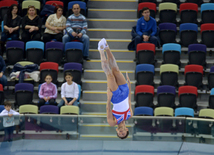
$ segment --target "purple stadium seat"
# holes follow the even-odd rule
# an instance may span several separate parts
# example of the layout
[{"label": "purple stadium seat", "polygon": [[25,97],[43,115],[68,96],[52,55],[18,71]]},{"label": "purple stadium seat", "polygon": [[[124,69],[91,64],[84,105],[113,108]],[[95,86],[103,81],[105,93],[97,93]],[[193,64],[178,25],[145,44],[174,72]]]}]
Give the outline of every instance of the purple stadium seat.
[{"label": "purple stadium seat", "polygon": [[40,109],[40,114],[44,113],[53,114],[59,114],[59,110],[58,106],[50,105],[43,105],[45,106],[41,106]]},{"label": "purple stadium seat", "polygon": [[0,113],[5,109],[4,106],[5,105],[0,105]]},{"label": "purple stadium seat", "polygon": [[157,89],[157,94],[158,106],[170,107],[174,108],[175,106],[175,100],[176,90],[174,86],[164,85],[163,86],[159,86]]},{"label": "purple stadium seat", "polygon": [[6,44],[6,55],[8,62],[10,65],[14,65],[15,63],[20,61],[23,60],[24,56],[24,42],[20,41],[8,41]]},{"label": "purple stadium seat", "polygon": [[82,70],[82,64],[78,63],[65,63],[64,66],[64,76],[65,78],[65,74],[68,72],[69,72],[71,73],[73,77],[73,81],[76,82],[76,83],[81,85]]},{"label": "purple stadium seat", "polygon": [[63,53],[64,48],[64,44],[61,42],[47,42],[45,46],[45,56],[48,62],[55,62],[59,64],[61,61]]},{"label": "purple stadium seat", "polygon": [[162,45],[168,43],[176,43],[176,32],[177,34],[176,24],[172,23],[161,23],[160,25],[159,23],[160,32],[159,34],[161,42]]}]

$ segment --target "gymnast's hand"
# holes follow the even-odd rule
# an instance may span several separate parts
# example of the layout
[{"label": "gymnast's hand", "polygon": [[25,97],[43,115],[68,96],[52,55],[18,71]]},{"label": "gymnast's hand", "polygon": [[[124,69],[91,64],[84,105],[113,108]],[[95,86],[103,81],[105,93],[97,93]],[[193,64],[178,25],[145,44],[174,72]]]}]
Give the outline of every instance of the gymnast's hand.
[{"label": "gymnast's hand", "polygon": [[111,91],[107,86],[107,100],[110,101],[112,97],[112,95],[113,95]]}]

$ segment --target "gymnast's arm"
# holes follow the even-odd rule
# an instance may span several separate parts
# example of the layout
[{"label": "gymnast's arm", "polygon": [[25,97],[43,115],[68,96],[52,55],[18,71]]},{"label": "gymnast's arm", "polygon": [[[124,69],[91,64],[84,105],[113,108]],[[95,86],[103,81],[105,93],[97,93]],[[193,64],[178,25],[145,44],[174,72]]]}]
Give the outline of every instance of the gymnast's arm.
[{"label": "gymnast's arm", "polygon": [[107,120],[108,124],[113,127],[114,126],[117,124],[114,117],[113,116],[111,107],[111,103],[112,93],[108,87],[107,89],[107,102],[106,106]]},{"label": "gymnast's arm", "polygon": [[129,89],[129,94],[128,99],[129,97],[128,101],[129,103],[129,107],[131,114],[131,115],[130,119],[133,115],[133,113],[131,105],[131,83],[127,72],[126,71],[126,76]]}]

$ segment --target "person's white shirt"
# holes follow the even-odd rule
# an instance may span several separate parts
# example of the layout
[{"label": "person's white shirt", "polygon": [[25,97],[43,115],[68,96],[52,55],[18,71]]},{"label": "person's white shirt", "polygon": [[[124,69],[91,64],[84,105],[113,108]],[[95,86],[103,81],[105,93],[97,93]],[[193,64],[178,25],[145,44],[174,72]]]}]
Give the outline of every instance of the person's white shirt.
[{"label": "person's white shirt", "polygon": [[62,84],[61,89],[61,98],[65,97],[66,98],[74,98],[78,99],[79,94],[79,90],[78,85],[74,82],[73,81],[71,85],[67,85],[69,84],[66,82]]},{"label": "person's white shirt", "polygon": [[5,116],[7,117],[3,117],[3,127],[8,127],[16,125],[15,124],[14,117],[13,116],[9,117],[8,114],[17,115],[19,115],[19,113],[11,109],[9,110],[11,111],[7,111],[5,108],[0,114],[0,116]]}]

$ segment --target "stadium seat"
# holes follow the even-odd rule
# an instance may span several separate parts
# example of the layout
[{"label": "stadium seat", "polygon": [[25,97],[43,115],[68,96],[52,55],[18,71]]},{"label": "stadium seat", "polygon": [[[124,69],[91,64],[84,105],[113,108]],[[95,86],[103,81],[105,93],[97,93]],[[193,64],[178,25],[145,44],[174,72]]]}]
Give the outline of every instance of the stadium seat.
[{"label": "stadium seat", "polygon": [[197,91],[197,87],[193,86],[182,86],[180,87],[179,87],[178,91],[179,103],[179,107],[185,107],[192,108],[196,110],[197,108],[197,104],[196,106],[198,93]]},{"label": "stadium seat", "polygon": [[44,105],[40,107],[40,114],[59,114],[59,107],[58,106],[50,105]]},{"label": "stadium seat", "polygon": [[172,64],[163,64],[165,65],[161,65],[160,68],[160,78],[161,82],[160,85],[170,85],[176,87],[180,86],[179,85],[178,82],[179,66]]},{"label": "stadium seat", "polygon": [[16,104],[14,105],[18,106],[26,104],[32,104],[34,87],[33,84],[27,83],[19,83],[15,85],[15,102]]},{"label": "stadium seat", "polygon": [[175,64],[179,66],[180,66],[180,59],[181,49],[181,45],[173,43],[166,43],[168,44],[164,44],[162,47],[163,60],[163,64]]},{"label": "stadium seat", "polygon": [[208,87],[210,91],[213,87],[214,89],[214,67],[213,65],[210,69],[210,71],[208,75]]},{"label": "stadium seat", "polygon": [[185,75],[185,85],[189,85],[197,87],[199,89],[201,88],[202,90],[203,86],[202,80],[203,78],[203,67],[199,65],[187,65],[186,64],[184,73]]},{"label": "stadium seat", "polygon": [[26,59],[29,61],[33,62],[37,64],[40,64],[43,58],[44,50],[44,42],[40,41],[28,41],[26,44]]},{"label": "stadium seat", "polygon": [[79,42],[67,42],[65,45],[65,54],[66,62],[71,62],[82,63],[83,61],[83,52],[82,54],[83,48],[83,43]]},{"label": "stadium seat", "polygon": [[38,114],[38,107],[34,105],[21,105],[19,108],[19,113],[22,114]]},{"label": "stadium seat", "polygon": [[144,3],[139,3],[138,6],[137,16],[138,18],[142,17],[142,11],[141,11],[144,7],[148,7],[150,10],[150,16],[154,18],[155,18],[156,12],[156,4],[155,3],[147,2],[142,2]]},{"label": "stadium seat", "polygon": [[214,47],[214,43],[213,45],[214,41],[214,24],[210,23],[212,24],[202,24],[201,27],[201,39],[203,44],[204,44],[209,48]]},{"label": "stadium seat", "polygon": [[46,1],[45,5],[54,5],[55,6],[60,5],[64,7],[64,3],[61,1]]},{"label": "stadium seat", "polygon": [[22,16],[25,16],[27,14],[27,10],[29,6],[34,6],[36,8],[37,12],[37,14],[41,14],[39,13],[41,8],[41,4],[40,1],[35,1],[37,0],[33,1],[23,1],[21,7],[22,5]]},{"label": "stadium seat", "polygon": [[158,107],[156,108],[155,108],[154,112],[154,116],[173,116],[173,108],[167,107]]},{"label": "stadium seat", "polygon": [[85,16],[87,17],[87,7],[85,2],[77,1],[72,1],[68,3],[68,15],[74,14],[73,13],[72,9],[74,4],[79,4],[81,10],[80,13]]},{"label": "stadium seat", "polygon": [[190,3],[194,3],[198,5],[199,7],[203,2],[203,0],[187,0],[184,2]]},{"label": "stadium seat", "polygon": [[166,85],[162,86],[159,86],[157,89],[157,103],[158,101],[157,106],[160,107],[169,107],[174,108],[175,106],[175,102],[176,90],[174,86],[171,86]]},{"label": "stadium seat", "polygon": [[60,64],[61,62],[62,57],[64,49],[64,44],[61,42],[47,42],[45,46],[46,46],[45,51],[45,57],[48,62],[54,62]]},{"label": "stadium seat", "polygon": [[153,109],[150,107],[136,107],[134,111],[134,116],[153,116]]},{"label": "stadium seat", "polygon": [[182,23],[184,24],[180,24],[180,37],[181,45],[185,47],[188,47],[189,44],[193,44],[198,42],[197,41],[198,28],[197,24],[191,23]]},{"label": "stadium seat", "polygon": [[172,23],[176,23],[176,18],[177,8],[177,4],[173,3],[166,2],[164,3],[160,3],[159,6],[159,15],[160,23],[164,23],[167,22]]},{"label": "stadium seat", "polygon": [[60,109],[60,114],[71,114],[78,115],[79,113],[79,107],[77,106],[62,106]]},{"label": "stadium seat", "polygon": [[4,91],[3,86],[4,85],[0,84],[0,105],[3,105],[4,103]]},{"label": "stadium seat", "polygon": [[148,64],[140,64],[136,66],[136,81],[137,81],[136,85],[154,85],[154,73],[155,75],[154,69],[154,65]]},{"label": "stadium seat", "polygon": [[180,107],[181,108],[176,108],[175,111],[175,117],[180,116],[181,116],[184,117],[182,116],[189,117],[194,117],[194,110],[192,108]]},{"label": "stadium seat", "polygon": [[64,66],[64,76],[65,78],[65,74],[68,72],[69,72],[71,73],[73,77],[73,81],[76,82],[76,83],[81,85],[82,81],[81,83],[82,73],[82,64],[78,63],[65,63]]},{"label": "stadium seat", "polygon": [[206,67],[206,45],[200,44],[190,44],[188,47],[188,57],[189,61],[188,64],[195,64],[200,65]]},{"label": "stadium seat", "polygon": [[24,56],[24,42],[20,41],[8,41],[6,44],[6,54],[7,60],[9,65],[13,65],[18,62],[23,60]]},{"label": "stadium seat", "polygon": [[[197,121],[198,130],[198,134],[207,134],[211,135],[211,128],[213,128],[213,122],[209,121],[211,122],[207,121]],[[204,118],[208,119],[213,120],[214,116],[214,110],[212,109],[201,109],[199,112],[199,116],[200,118]]]},{"label": "stadium seat", "polygon": [[161,45],[168,43],[176,43],[176,35],[177,31],[176,24],[172,23],[161,23],[160,25],[159,23],[159,28],[160,30],[159,35],[161,43]]},{"label": "stadium seat", "polygon": [[154,58],[155,52],[155,45],[151,43],[139,43],[141,44],[137,44],[137,63],[140,64],[153,64],[154,66],[155,62]]},{"label": "stadium seat", "polygon": [[147,106],[148,107],[154,107],[153,101],[154,93],[154,87],[149,85],[138,85],[140,86],[136,86],[135,91],[135,97],[136,103],[135,107]]},{"label": "stadium seat", "polygon": [[183,23],[196,23],[194,24],[198,23],[197,19],[198,9],[198,5],[194,3],[182,3],[180,6],[180,11],[179,9],[180,15],[180,22]]},{"label": "stadium seat", "polygon": [[212,3],[205,3],[201,5],[201,17],[202,23],[214,23],[214,4]]},{"label": "stadium seat", "polygon": [[208,108],[213,109],[214,109],[214,88],[212,88],[210,93],[209,100],[209,104]]},{"label": "stadium seat", "polygon": [[52,77],[52,83],[57,84],[58,72],[58,64],[54,62],[44,62],[40,64],[40,83],[44,83],[45,82],[45,78],[47,74],[50,74]]}]

